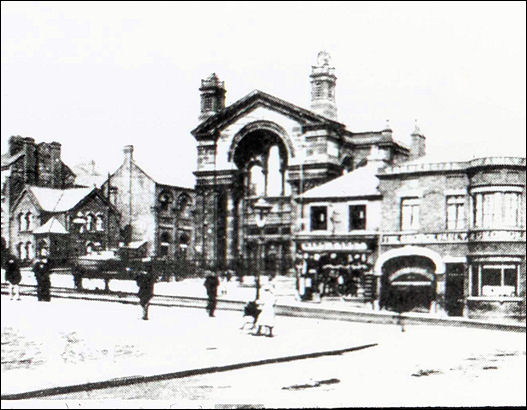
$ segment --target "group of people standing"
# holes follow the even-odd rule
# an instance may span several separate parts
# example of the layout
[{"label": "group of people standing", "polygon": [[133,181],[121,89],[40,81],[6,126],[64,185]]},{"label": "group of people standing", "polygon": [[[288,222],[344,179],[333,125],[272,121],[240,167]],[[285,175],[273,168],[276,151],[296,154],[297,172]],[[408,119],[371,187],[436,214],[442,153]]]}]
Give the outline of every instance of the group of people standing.
[{"label": "group of people standing", "polygon": [[[50,301],[51,297],[50,291],[51,285],[50,276],[51,268],[47,253],[43,250],[40,257],[33,263],[32,268],[37,284],[37,297],[38,301]],[[9,254],[5,263],[5,276],[9,286],[10,299],[20,300],[20,294],[19,285],[22,278],[20,268],[20,264],[16,256]]]}]

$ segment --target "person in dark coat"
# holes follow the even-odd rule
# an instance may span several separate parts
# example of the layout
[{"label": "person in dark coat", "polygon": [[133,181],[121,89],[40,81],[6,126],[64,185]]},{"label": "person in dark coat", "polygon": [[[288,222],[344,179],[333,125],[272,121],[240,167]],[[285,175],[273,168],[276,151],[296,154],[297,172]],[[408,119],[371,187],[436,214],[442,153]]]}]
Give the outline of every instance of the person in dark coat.
[{"label": "person in dark coat", "polygon": [[204,285],[206,289],[208,297],[208,303],[207,308],[210,317],[214,317],[214,313],[216,308],[217,300],[217,290],[219,285],[219,281],[217,276],[213,272],[209,272],[205,280]]},{"label": "person in dark coat", "polygon": [[16,300],[20,300],[19,285],[21,279],[21,275],[18,260],[14,255],[8,255],[5,265],[5,277],[9,284],[9,292],[11,300],[16,297]]},{"label": "person in dark coat", "polygon": [[143,272],[139,273],[136,277],[136,283],[139,288],[138,292],[139,302],[143,310],[142,320],[148,320],[148,311],[151,299],[153,298],[154,292],[154,285],[157,278],[154,272],[151,269],[147,272]]},{"label": "person in dark coat", "polygon": [[37,283],[37,297],[38,301],[50,301],[50,286],[51,288],[50,276],[51,268],[49,260],[47,257],[47,252],[43,251],[40,258],[37,259],[33,266],[33,271],[35,275]]}]

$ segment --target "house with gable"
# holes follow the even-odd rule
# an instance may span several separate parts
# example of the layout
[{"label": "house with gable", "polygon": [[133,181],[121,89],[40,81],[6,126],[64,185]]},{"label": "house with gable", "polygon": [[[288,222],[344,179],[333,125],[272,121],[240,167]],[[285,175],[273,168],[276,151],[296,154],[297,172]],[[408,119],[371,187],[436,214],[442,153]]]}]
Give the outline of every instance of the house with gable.
[{"label": "house with gable", "polygon": [[66,264],[70,258],[116,247],[118,244],[120,215],[117,210],[97,188],[78,188],[60,189],[40,187],[27,185],[13,204],[12,213],[12,222],[10,226],[10,239],[13,251],[23,263],[29,263],[45,247],[48,251],[51,259],[58,264]]},{"label": "house with gable", "polygon": [[194,229],[193,210],[195,202],[194,190],[191,188],[174,185],[163,176],[154,176],[144,171],[135,161],[133,155],[134,147],[128,144],[124,149],[123,164],[102,183],[101,189],[109,197],[110,201],[121,214],[121,228],[122,234],[120,240],[126,247],[144,247],[147,256],[159,258],[169,261],[175,259],[186,263],[192,261],[194,254]]}]

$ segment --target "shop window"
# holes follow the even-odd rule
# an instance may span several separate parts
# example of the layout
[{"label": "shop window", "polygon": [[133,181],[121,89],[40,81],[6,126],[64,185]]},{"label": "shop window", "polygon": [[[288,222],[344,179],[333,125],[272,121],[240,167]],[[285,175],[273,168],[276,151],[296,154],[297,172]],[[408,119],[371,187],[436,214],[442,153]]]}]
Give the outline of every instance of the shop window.
[{"label": "shop window", "polygon": [[472,296],[517,296],[517,289],[518,269],[517,265],[476,265],[473,267],[472,288]]},{"label": "shop window", "polygon": [[465,228],[465,200],[464,196],[459,196],[448,196],[446,201],[447,205],[446,226],[447,230],[456,230]]},{"label": "shop window", "polygon": [[311,206],[311,231],[320,230],[327,230],[327,206]]},{"label": "shop window", "polygon": [[366,229],[366,205],[350,205],[349,208],[349,230],[362,230]]},{"label": "shop window", "polygon": [[402,198],[401,201],[401,230],[415,230],[419,229],[419,212],[420,202],[419,198]]}]

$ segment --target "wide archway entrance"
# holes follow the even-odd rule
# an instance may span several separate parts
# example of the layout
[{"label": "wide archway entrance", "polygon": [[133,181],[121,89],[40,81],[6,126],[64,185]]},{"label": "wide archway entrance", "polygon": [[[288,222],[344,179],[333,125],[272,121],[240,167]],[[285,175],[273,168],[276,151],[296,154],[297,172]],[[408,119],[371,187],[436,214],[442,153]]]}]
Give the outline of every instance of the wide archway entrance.
[{"label": "wide archway entrance", "polygon": [[[233,189],[237,194],[236,203],[234,207],[238,223],[237,227],[238,247],[238,263],[241,263],[243,272],[254,272],[258,265],[263,273],[273,275],[286,272],[292,265],[290,253],[291,241],[291,188],[286,178],[290,150],[279,133],[267,128],[255,128],[238,139],[232,150],[232,161],[236,167],[238,176],[234,182]],[[254,211],[252,206],[259,197],[264,197],[272,206],[264,228],[257,227]],[[264,251],[259,253],[258,248]],[[258,258],[264,259],[258,262]]]},{"label": "wide archway entrance", "polygon": [[379,304],[381,308],[398,312],[431,312],[437,297],[437,274],[444,273],[445,266],[437,253],[424,249],[403,249],[390,250],[380,257],[376,265],[376,272],[380,277],[380,285]]}]

